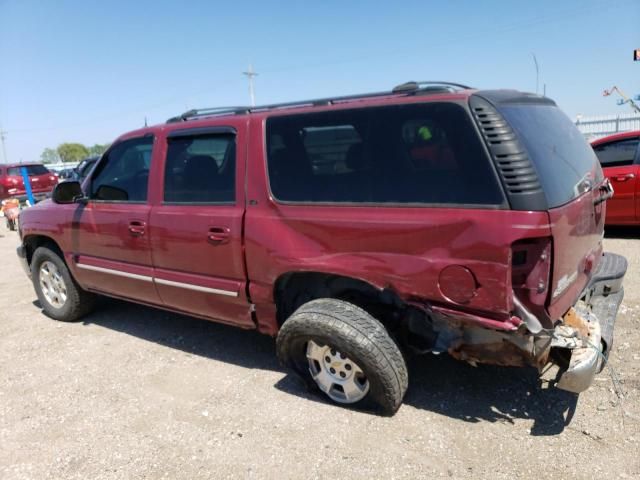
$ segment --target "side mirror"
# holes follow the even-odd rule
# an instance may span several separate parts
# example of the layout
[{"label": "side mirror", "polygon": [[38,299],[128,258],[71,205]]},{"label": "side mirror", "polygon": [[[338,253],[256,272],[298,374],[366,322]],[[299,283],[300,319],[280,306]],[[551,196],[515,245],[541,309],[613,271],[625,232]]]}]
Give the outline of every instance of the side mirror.
[{"label": "side mirror", "polygon": [[57,204],[69,204],[77,202],[85,197],[79,182],[75,181],[66,181],[57,184],[53,190],[52,195],[52,201]]}]

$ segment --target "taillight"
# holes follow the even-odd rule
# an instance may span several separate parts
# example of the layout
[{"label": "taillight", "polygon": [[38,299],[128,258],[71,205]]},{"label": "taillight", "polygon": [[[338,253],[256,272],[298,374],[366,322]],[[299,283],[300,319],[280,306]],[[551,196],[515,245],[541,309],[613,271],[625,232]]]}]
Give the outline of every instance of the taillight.
[{"label": "taillight", "polygon": [[552,241],[551,237],[538,238],[522,240],[512,243],[512,285],[514,293],[523,304],[535,315],[539,318],[547,316],[545,306],[549,293],[551,277],[551,269]]}]

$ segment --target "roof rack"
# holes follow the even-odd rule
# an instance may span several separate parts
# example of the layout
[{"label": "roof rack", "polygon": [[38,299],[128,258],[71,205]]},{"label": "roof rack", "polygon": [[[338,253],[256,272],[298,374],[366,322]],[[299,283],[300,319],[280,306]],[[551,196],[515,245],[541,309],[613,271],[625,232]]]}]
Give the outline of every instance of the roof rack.
[{"label": "roof rack", "polygon": [[446,90],[451,91],[472,89],[472,87],[465,85],[451,82],[441,81],[408,81],[393,88],[392,92],[397,94],[402,93],[414,93],[427,91]]},{"label": "roof rack", "polygon": [[218,107],[199,109],[192,109],[177,116],[171,118],[167,120],[167,123],[173,123],[185,121],[191,118],[203,116],[211,116],[233,114],[242,114],[249,113],[250,107],[234,106],[229,107]]},{"label": "roof rack", "polygon": [[428,93],[451,92],[464,89],[471,89],[472,87],[450,82],[430,81],[419,81],[421,82],[410,81],[397,86],[390,91],[377,92],[344,96],[271,104],[252,107],[243,106],[239,107],[219,107],[199,109],[192,109],[178,116],[170,118],[166,123],[173,123],[201,117],[206,117],[222,115],[231,115],[246,114],[276,109],[300,107],[329,105],[362,99],[398,95],[410,95],[418,93]]}]

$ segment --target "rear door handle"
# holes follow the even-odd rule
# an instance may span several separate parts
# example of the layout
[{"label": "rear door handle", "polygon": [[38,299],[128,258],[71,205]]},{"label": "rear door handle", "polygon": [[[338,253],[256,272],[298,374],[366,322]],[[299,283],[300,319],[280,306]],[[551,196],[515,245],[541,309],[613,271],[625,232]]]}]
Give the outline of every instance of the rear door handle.
[{"label": "rear door handle", "polygon": [[129,224],[128,229],[131,235],[135,237],[139,237],[144,235],[146,229],[145,222],[137,221],[131,221]]},{"label": "rear door handle", "polygon": [[618,175],[614,177],[614,180],[618,182],[624,182],[631,179],[635,178],[635,174],[631,173],[623,175]]},{"label": "rear door handle", "polygon": [[211,227],[208,232],[208,242],[214,245],[218,245],[225,244],[229,242],[230,234],[230,229],[226,227]]}]

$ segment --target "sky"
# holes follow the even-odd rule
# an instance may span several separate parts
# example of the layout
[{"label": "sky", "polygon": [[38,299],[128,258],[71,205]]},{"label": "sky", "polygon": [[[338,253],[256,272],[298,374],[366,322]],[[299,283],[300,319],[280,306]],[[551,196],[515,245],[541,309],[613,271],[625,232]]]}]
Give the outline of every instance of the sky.
[{"label": "sky", "polygon": [[534,93],[536,89],[535,53],[539,66],[539,91],[554,99],[569,116],[629,113],[629,106],[618,106],[614,97],[602,97],[602,91],[616,85],[630,95],[640,94],[640,62],[632,62],[632,50],[640,47],[640,0],[438,1],[425,0],[396,2],[328,0],[311,2],[277,1],[64,1],[0,0],[0,128],[5,131],[7,161],[38,161],[43,150],[65,142],[108,143],[121,134],[144,125],[158,123],[191,108],[250,104],[247,78],[242,75],[251,62],[256,71],[255,90],[257,104],[386,90],[408,80],[445,80],[483,88],[513,88]]}]

